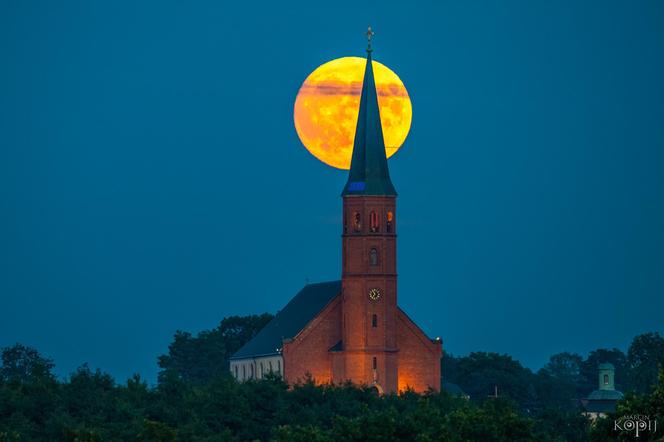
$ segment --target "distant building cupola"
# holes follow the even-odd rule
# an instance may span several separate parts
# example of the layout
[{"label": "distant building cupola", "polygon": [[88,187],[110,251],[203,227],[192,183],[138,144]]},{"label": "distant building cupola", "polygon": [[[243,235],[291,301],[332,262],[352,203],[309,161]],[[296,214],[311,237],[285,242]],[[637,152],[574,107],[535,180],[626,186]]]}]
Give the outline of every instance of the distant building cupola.
[{"label": "distant building cupola", "polygon": [[598,367],[598,389],[590,393],[586,399],[582,399],[582,403],[588,415],[594,419],[607,413],[615,411],[617,402],[623,398],[623,393],[615,389],[615,367],[610,363],[601,363]]}]

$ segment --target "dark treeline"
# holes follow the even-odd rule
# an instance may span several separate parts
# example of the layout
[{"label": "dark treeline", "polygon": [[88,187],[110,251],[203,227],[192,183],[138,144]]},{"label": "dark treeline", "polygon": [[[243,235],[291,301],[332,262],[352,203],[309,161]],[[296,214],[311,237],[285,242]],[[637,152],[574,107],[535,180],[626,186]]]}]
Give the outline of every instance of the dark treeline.
[{"label": "dark treeline", "polygon": [[442,363],[443,380],[456,383],[475,401],[494,392],[494,386],[498,386],[499,395],[505,394],[515,401],[525,410],[547,406],[554,406],[566,408],[574,407],[576,403],[575,399],[585,398],[592,391],[598,389],[598,364],[606,362],[612,363],[616,370],[615,379],[617,391],[646,394],[657,381],[658,366],[664,364],[664,338],[657,333],[646,333],[635,337],[630,345],[626,354],[617,348],[609,349],[598,349],[590,352],[585,358],[578,354],[565,352],[553,355],[545,366],[535,373],[507,355],[493,353],[475,352],[463,357],[444,355]]},{"label": "dark treeline", "polygon": [[[638,335],[625,353],[617,349],[597,349],[585,357],[568,353],[554,354],[546,366],[534,373],[507,355],[480,352],[461,357],[445,355],[443,359],[443,378],[460,386],[471,400],[439,392],[378,396],[371,390],[350,385],[316,386],[310,379],[291,387],[276,377],[239,384],[228,374],[228,358],[272,318],[265,315],[226,318],[214,329],[194,335],[178,331],[166,354],[159,358],[160,371],[157,384],[150,387],[138,374],[121,384],[107,374],[84,365],[64,380],[53,375],[54,362],[30,348],[19,344],[3,349],[0,370],[0,441],[234,441],[257,440],[293,441],[486,440],[559,441],[599,441],[634,437],[614,432],[612,415],[592,425],[580,412],[578,400],[597,388],[597,364],[611,361],[616,367],[617,388],[628,394],[618,405],[617,416],[635,414],[664,417],[664,370],[658,375],[658,364],[664,364],[664,339],[657,333]],[[489,397],[497,384],[499,398]],[[640,440],[651,440],[652,435],[643,433]]]}]

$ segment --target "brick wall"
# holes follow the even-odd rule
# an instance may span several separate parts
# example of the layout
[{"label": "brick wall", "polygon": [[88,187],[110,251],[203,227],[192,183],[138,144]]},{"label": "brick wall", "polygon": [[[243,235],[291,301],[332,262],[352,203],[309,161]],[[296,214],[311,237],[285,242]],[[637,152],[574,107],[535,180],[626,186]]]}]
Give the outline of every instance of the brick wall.
[{"label": "brick wall", "polygon": [[397,315],[397,339],[399,351],[397,355],[398,361],[398,390],[402,391],[409,387],[416,391],[421,392],[425,391],[430,387],[437,391],[440,391],[440,360],[442,353],[442,345],[440,341],[431,341],[403,311],[399,309]]},{"label": "brick wall", "polygon": [[284,366],[284,378],[289,384],[293,384],[304,379],[308,372],[318,383],[327,383],[332,382],[332,355],[328,350],[341,339],[341,304],[340,296],[337,296],[293,339],[289,342],[284,342],[283,348]]}]

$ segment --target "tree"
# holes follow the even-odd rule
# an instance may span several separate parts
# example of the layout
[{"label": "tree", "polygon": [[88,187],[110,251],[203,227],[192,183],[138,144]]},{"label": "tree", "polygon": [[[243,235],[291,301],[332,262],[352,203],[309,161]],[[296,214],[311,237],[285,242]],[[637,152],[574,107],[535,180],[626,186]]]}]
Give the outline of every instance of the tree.
[{"label": "tree", "polygon": [[59,407],[63,414],[58,416],[58,420],[53,425],[52,432],[66,434],[73,440],[126,440],[134,437],[139,432],[141,421],[141,413],[133,408],[131,400],[127,401],[129,394],[128,389],[140,389],[140,385],[134,385],[136,377],[129,381],[127,389],[117,386],[112,376],[97,369],[93,371],[85,364],[71,374],[68,381],[63,384],[61,398]]},{"label": "tree", "polygon": [[577,384],[580,380],[581,368],[583,358],[579,355],[575,353],[564,352],[552,355],[549,360],[549,361],[542,369],[543,372],[559,380],[573,384]]},{"label": "tree", "polygon": [[137,437],[139,441],[152,442],[175,442],[177,437],[177,433],[174,429],[163,423],[146,419],[143,424],[143,428]]},{"label": "tree", "polygon": [[482,401],[494,393],[497,385],[499,395],[513,399],[524,409],[532,407],[536,400],[533,373],[509,356],[495,353],[475,352],[465,357],[457,358],[456,368],[457,372],[457,382],[465,393],[469,395],[475,401]]},{"label": "tree", "polygon": [[536,406],[533,408],[539,411],[552,408],[562,410],[571,410],[576,408],[578,404],[574,399],[578,399],[577,390],[577,385],[572,383],[567,380],[561,380],[552,376],[543,370],[540,370],[535,377],[534,383],[536,392],[537,400]]},{"label": "tree", "polygon": [[102,372],[98,369],[92,371],[86,363],[80,367],[71,375],[68,383],[64,385],[63,398],[63,405],[70,415],[81,419],[85,421],[101,420],[106,418],[115,411],[116,390],[113,378],[108,374]]},{"label": "tree", "polygon": [[628,350],[627,359],[627,363],[629,367],[629,381],[631,389],[639,393],[646,393],[657,381],[657,376],[659,367],[664,366],[664,338],[657,332],[653,333],[647,333],[636,336],[633,340]]},{"label": "tree", "polygon": [[0,366],[0,379],[7,381],[15,381],[24,382],[39,378],[54,378],[51,371],[55,366],[52,360],[43,357],[33,348],[22,345],[17,343],[13,346],[2,349],[2,366]]},{"label": "tree", "polygon": [[158,358],[158,363],[161,369],[159,376],[160,380],[167,371],[172,371],[185,380],[197,384],[202,384],[220,375],[228,373],[229,365],[229,358],[247,342],[251,339],[274,317],[270,314],[266,313],[259,315],[226,317],[221,322],[219,326],[214,329],[200,332],[196,337],[187,332],[177,331],[171,344],[167,355],[163,355]]},{"label": "tree", "polygon": [[580,387],[582,378],[581,374],[581,370],[583,359],[580,355],[567,352],[551,355],[548,363],[541,369],[537,373],[535,384],[540,408],[555,408],[569,410],[577,407],[573,400],[581,397]]},{"label": "tree", "polygon": [[465,441],[469,440],[476,441],[526,441],[535,440],[532,433],[533,421],[518,413],[514,403],[508,400],[499,398],[488,400],[480,407],[462,407],[450,413],[448,419],[452,434],[457,436],[459,440]]},{"label": "tree", "polygon": [[458,383],[458,359],[451,354],[445,351],[444,350],[441,359],[441,382],[447,382]]},{"label": "tree", "polygon": [[533,428],[537,441],[584,442],[589,439],[588,433],[590,428],[590,420],[577,408],[571,408],[567,409],[546,407],[533,415],[535,423]]},{"label": "tree", "polygon": [[21,436],[18,440],[34,438],[40,438],[42,429],[46,426],[51,415],[57,407],[60,391],[58,383],[51,371],[54,366],[52,360],[42,357],[35,349],[19,344],[2,349],[2,364],[0,368],[0,434],[15,435]]}]

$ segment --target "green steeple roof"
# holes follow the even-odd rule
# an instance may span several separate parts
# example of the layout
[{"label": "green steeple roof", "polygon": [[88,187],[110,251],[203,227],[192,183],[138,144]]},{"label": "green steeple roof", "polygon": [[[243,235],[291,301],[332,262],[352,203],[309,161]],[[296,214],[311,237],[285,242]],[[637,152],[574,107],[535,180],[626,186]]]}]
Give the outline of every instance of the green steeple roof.
[{"label": "green steeple roof", "polygon": [[354,195],[373,195],[396,196],[396,191],[390,179],[381,122],[371,56],[371,46],[367,50],[367,60],[362,88],[359,112],[354,141],[349,177],[341,196]]}]

